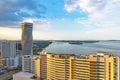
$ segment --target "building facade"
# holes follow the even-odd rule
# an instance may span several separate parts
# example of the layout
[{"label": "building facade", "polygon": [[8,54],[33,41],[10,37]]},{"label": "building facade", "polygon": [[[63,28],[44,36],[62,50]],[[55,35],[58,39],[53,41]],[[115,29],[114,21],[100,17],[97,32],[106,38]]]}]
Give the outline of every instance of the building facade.
[{"label": "building facade", "polygon": [[76,56],[73,54],[52,54],[44,52],[38,57],[28,57],[24,59],[24,65],[23,63],[24,70],[22,71],[33,73],[42,80],[75,80],[120,80],[120,57],[118,56],[113,55],[105,53],[99,53],[86,55]]},{"label": "building facade", "polygon": [[94,79],[99,80],[119,80],[120,79],[119,75],[120,75],[119,71],[120,73],[120,68],[119,70],[120,67],[119,62],[120,64],[119,60],[120,62],[120,57],[118,56],[110,55],[108,54],[99,53],[95,54],[91,54],[89,55],[90,63],[90,80]]},{"label": "building facade", "polygon": [[31,55],[24,55],[22,58],[22,71],[25,72],[31,73],[35,74],[39,79],[40,77],[40,56],[37,56],[33,55],[35,56]]},{"label": "building facade", "polygon": [[65,80],[120,80],[120,75],[119,77],[120,73],[119,73],[120,71],[120,63],[119,65],[120,61],[120,60],[119,56],[109,55],[111,54],[101,53],[91,54],[84,56],[75,56],[71,54],[50,54],[42,53],[40,56],[40,64],[41,62],[40,67],[40,77],[44,80],[58,80],[56,79]]},{"label": "building facade", "polygon": [[33,73],[39,78],[40,78],[40,67],[41,69],[40,64],[40,57],[36,57],[34,60],[34,69]]},{"label": "building facade", "polygon": [[32,49],[33,43],[33,36],[32,35],[33,25],[34,24],[25,22],[23,23],[22,24],[22,55],[32,55],[33,53],[33,49],[32,51],[33,47]]},{"label": "building facade", "polygon": [[1,40],[1,54],[2,58],[4,58],[15,57],[16,55],[16,42],[14,41],[3,40],[2,42]]},{"label": "building facade", "polygon": [[4,67],[9,68],[19,67],[18,66],[19,64],[15,62],[18,61],[18,57],[16,57],[16,42],[14,41],[3,40],[2,42],[1,40],[1,63],[2,63]]},{"label": "building facade", "polygon": [[69,57],[73,56],[73,54],[69,55],[71,54],[48,54],[44,53],[40,55],[41,62],[40,66],[41,64],[41,68],[40,71],[41,69],[40,73],[41,71],[40,75],[41,73],[40,77],[44,80],[50,80],[48,79],[55,80],[59,79],[62,80],[69,80],[69,75],[70,77],[69,72],[69,65],[70,65],[69,61]]},{"label": "building facade", "polygon": [[26,55],[22,57],[22,71],[25,72],[33,73],[34,69],[34,61],[32,56],[30,55]]},{"label": "building facade", "polygon": [[[70,60],[70,66],[69,64],[70,69],[69,71],[70,77],[69,75],[69,80],[90,80],[90,62],[89,58],[85,57],[72,57],[68,60]],[[93,80],[95,80],[94,78]]]}]

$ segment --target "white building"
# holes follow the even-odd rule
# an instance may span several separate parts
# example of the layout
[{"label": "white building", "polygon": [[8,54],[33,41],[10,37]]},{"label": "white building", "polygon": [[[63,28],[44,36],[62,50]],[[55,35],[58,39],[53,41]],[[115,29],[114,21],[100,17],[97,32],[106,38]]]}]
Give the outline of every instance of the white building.
[{"label": "white building", "polygon": [[30,55],[26,55],[22,57],[22,70],[23,72],[27,72],[32,73],[32,63],[33,65],[32,56]]},{"label": "white building", "polygon": [[29,55],[24,55],[22,58],[22,71],[25,72],[34,73],[34,60],[38,57],[40,56],[37,56],[33,55],[35,56]]},{"label": "white building", "polygon": [[18,63],[16,63],[19,59],[20,58],[16,57],[16,42],[14,41],[3,40],[2,42],[1,40],[1,61],[4,67],[9,68],[13,68],[18,66]]},{"label": "white building", "polygon": [[1,54],[2,52],[1,56],[2,58],[6,58],[15,57],[16,55],[16,43],[17,42],[13,41],[3,40],[5,41],[1,41]]},{"label": "white building", "polygon": [[25,72],[20,72],[13,75],[13,80],[41,80],[34,75],[35,74]]},{"label": "white building", "polygon": [[32,73],[36,75],[36,77],[40,78],[40,56],[36,55],[32,56],[33,55],[26,55],[22,57],[22,70],[23,72],[27,72]]}]

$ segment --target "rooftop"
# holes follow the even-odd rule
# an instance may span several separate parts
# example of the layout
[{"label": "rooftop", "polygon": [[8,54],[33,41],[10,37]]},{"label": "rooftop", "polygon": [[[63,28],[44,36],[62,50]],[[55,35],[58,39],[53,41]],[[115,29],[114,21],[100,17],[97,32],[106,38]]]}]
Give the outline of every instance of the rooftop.
[{"label": "rooftop", "polygon": [[18,76],[27,78],[31,78],[35,75],[34,74],[26,72],[19,72],[13,75]]}]

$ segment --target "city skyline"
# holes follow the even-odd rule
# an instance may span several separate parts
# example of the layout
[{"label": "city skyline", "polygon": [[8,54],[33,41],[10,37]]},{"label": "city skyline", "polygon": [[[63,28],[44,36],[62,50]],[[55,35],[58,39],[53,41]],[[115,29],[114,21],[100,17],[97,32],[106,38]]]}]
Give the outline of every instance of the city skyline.
[{"label": "city skyline", "polygon": [[[33,29],[33,33],[34,39],[50,39],[48,40],[56,39],[75,40],[92,40],[90,39],[97,40],[110,40],[108,39],[115,40],[120,40],[120,31],[119,33],[120,27],[120,21],[119,17],[120,10],[119,12],[120,4],[120,0],[89,0],[85,1],[81,0],[55,0],[51,1],[47,0],[32,0],[28,2],[23,0],[14,0],[8,1],[10,0],[3,0],[5,1],[0,1],[0,39],[4,39],[15,40],[19,39],[20,41],[21,35],[21,22],[26,22],[26,21],[30,22],[33,21],[34,25]],[[10,3],[4,7],[3,7],[6,3]]]}]

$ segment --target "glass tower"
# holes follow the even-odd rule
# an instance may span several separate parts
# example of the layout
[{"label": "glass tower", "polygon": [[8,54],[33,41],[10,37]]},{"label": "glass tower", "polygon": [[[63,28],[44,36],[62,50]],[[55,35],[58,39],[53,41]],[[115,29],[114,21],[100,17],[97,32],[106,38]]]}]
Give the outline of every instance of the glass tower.
[{"label": "glass tower", "polygon": [[32,23],[24,22],[22,24],[22,55],[32,55],[33,53],[32,47],[33,43],[33,35],[32,37],[33,24]]}]

